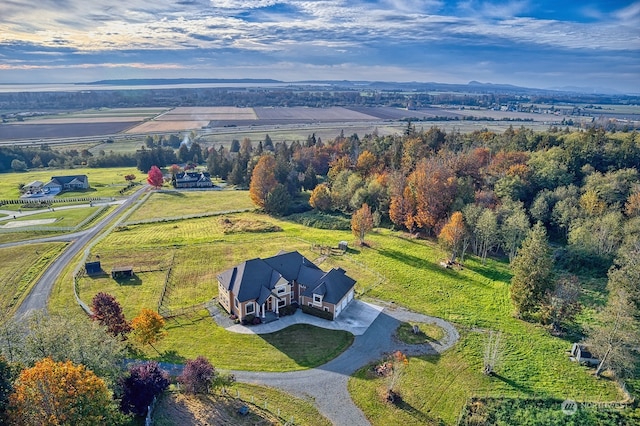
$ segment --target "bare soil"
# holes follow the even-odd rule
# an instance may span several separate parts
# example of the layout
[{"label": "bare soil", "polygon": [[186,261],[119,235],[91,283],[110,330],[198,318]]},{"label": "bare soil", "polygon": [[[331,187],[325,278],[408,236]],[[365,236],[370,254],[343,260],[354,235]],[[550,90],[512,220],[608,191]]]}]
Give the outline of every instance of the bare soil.
[{"label": "bare soil", "polygon": [[[246,404],[242,401],[227,396],[211,395],[186,395],[176,392],[165,393],[155,408],[153,417],[154,425],[163,426],[174,425],[189,426],[193,425],[202,426],[211,426],[278,425],[282,424],[279,419],[268,412],[250,404]],[[243,416],[237,412],[243,405],[247,405],[249,413]]]}]

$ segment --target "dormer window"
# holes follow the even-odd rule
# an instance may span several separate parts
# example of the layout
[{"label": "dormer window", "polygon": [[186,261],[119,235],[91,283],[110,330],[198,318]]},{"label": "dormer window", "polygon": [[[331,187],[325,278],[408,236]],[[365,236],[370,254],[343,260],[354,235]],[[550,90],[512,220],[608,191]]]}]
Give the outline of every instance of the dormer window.
[{"label": "dormer window", "polygon": [[322,303],[322,295],[318,295],[314,294],[314,303]]},{"label": "dormer window", "polygon": [[286,286],[281,286],[276,288],[276,291],[278,295],[284,294],[286,291]]}]

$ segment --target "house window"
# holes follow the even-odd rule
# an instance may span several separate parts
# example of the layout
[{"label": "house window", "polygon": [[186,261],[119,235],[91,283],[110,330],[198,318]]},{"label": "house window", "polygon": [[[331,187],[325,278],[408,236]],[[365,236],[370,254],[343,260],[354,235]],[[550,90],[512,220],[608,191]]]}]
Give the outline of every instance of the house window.
[{"label": "house window", "polygon": [[285,306],[286,304],[286,300],[279,300],[278,302],[278,306],[281,307]]},{"label": "house window", "polygon": [[324,307],[324,311],[326,312],[330,312],[329,311],[328,307]]},{"label": "house window", "polygon": [[248,304],[247,302],[247,314],[252,314],[254,309],[254,307],[253,302],[249,302]]},{"label": "house window", "polygon": [[238,308],[239,308],[239,302],[237,298],[235,300],[235,307]]},{"label": "house window", "polygon": [[284,286],[282,286],[277,288],[277,294],[280,295],[285,293],[286,291],[286,287]]},{"label": "house window", "polygon": [[320,295],[314,295],[314,303],[321,303],[322,301],[322,296]]}]

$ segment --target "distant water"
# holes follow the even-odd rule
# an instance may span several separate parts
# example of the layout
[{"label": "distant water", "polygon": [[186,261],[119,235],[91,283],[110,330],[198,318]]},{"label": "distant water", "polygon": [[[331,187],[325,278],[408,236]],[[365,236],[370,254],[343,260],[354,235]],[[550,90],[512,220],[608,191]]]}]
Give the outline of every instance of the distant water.
[{"label": "distant water", "polygon": [[281,83],[204,83],[182,84],[152,85],[112,85],[68,84],[55,83],[47,84],[0,84],[0,93],[33,92],[71,92],[94,91],[117,90],[165,89],[175,89],[184,88],[188,89],[199,88],[256,88],[260,87],[269,88],[310,85],[317,86],[321,84],[288,83],[285,82]]}]

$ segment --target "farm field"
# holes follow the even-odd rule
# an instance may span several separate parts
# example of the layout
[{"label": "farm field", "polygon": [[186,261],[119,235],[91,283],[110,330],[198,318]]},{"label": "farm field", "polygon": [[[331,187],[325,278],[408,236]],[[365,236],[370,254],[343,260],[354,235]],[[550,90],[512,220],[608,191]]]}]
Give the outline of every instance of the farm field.
[{"label": "farm field", "polygon": [[124,176],[128,174],[133,174],[137,176],[138,180],[143,180],[146,176],[142,175],[136,168],[77,168],[75,169],[31,170],[24,172],[16,172],[4,173],[0,175],[3,183],[0,186],[0,199],[18,199],[20,195],[18,187],[20,183],[25,184],[37,180],[41,181],[44,183],[48,182],[52,176],[75,175],[87,175],[91,189],[84,191],[69,191],[62,194],[58,197],[110,197],[119,196],[119,190],[127,186]]},{"label": "farm field", "polygon": [[21,301],[29,292],[36,279],[43,270],[65,247],[67,243],[43,243],[7,248],[0,248],[0,324],[6,318],[10,317]]},{"label": "farm field", "polygon": [[128,222],[135,222],[141,220],[174,218],[186,215],[212,213],[255,208],[249,197],[248,191],[222,190],[224,191],[173,191],[153,192],[146,201],[128,218]]}]

